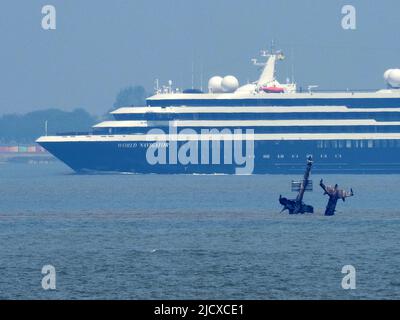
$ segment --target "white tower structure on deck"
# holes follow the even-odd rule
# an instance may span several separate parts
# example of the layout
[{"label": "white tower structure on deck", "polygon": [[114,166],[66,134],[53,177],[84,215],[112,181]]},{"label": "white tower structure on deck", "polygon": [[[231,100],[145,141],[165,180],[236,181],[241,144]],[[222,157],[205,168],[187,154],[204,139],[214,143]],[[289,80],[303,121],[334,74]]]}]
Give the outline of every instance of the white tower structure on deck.
[{"label": "white tower structure on deck", "polygon": [[261,56],[267,58],[266,62],[260,62],[256,59],[252,59],[254,65],[260,67],[264,67],[259,78],[255,83],[258,91],[275,92],[289,92],[291,93],[296,92],[296,84],[294,83],[281,84],[277,81],[275,69],[276,69],[276,63],[279,61],[283,61],[285,58],[284,54],[280,51],[273,51],[269,52],[264,50],[261,52]]}]

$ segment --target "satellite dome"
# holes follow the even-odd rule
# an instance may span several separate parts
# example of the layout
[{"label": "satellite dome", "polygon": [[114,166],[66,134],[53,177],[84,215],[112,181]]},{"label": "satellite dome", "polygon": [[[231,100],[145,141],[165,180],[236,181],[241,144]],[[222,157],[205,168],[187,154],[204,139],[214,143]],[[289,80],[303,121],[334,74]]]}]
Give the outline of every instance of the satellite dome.
[{"label": "satellite dome", "polygon": [[223,92],[228,93],[230,93],[236,91],[239,86],[239,81],[233,76],[229,75],[224,77],[221,84]]},{"label": "satellite dome", "polygon": [[385,81],[387,81],[389,76],[390,72],[394,70],[395,69],[389,69],[385,71],[384,76]]},{"label": "satellite dome", "polygon": [[385,72],[384,77],[387,82],[391,87],[396,88],[400,88],[400,69],[390,69]]},{"label": "satellite dome", "polygon": [[215,76],[211,78],[210,77],[208,84],[208,88],[210,93],[221,93],[223,92],[222,85],[223,78],[219,76]]}]

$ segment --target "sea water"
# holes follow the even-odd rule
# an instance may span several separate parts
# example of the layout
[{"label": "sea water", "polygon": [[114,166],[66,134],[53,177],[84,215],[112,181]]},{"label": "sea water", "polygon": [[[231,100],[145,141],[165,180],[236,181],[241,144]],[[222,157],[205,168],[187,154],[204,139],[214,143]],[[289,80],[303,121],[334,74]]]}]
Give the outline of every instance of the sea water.
[{"label": "sea water", "polygon": [[[301,177],[281,175],[230,176],[222,175],[77,175],[61,163],[45,164],[0,164],[0,298],[5,299],[400,299],[400,175],[313,175],[314,191],[305,195],[305,202],[314,205],[316,214],[293,216],[280,212],[279,195],[296,197],[290,190],[290,181]],[[325,217],[323,214],[327,199],[317,184],[322,176],[326,185],[338,183],[343,188],[354,188],[355,196],[339,203],[335,217]],[[56,273],[56,290],[43,290],[41,268],[46,265],[54,266]],[[342,289],[342,267],[350,264],[356,269],[356,290]]]}]

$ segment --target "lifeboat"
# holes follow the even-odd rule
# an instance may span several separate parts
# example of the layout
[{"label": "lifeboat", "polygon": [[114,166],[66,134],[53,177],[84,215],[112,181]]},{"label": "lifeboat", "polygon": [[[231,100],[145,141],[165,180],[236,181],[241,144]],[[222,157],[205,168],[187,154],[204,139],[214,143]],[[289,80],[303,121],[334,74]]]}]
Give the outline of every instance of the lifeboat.
[{"label": "lifeboat", "polygon": [[261,86],[261,90],[265,91],[263,92],[272,93],[284,93],[284,88],[272,86],[272,87],[263,86],[262,88]]}]

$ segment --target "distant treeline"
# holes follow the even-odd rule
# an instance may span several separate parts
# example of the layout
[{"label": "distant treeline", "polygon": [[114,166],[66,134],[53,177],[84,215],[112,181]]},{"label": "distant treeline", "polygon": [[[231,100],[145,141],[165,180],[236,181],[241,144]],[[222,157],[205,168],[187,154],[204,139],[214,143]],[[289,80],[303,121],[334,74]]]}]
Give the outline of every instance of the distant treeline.
[{"label": "distant treeline", "polygon": [[[0,144],[11,144],[15,143],[24,144],[31,144],[39,137],[45,134],[45,124],[47,120],[47,133],[50,135],[66,132],[87,132],[91,131],[91,127],[101,120],[80,108],[70,112],[55,109],[51,109],[36,111],[21,115],[19,114],[8,114],[0,116]],[[129,86],[119,91],[115,99],[112,110],[124,106],[145,106],[147,94],[143,86]],[[102,118],[110,118],[108,113]]]},{"label": "distant treeline", "polygon": [[114,109],[121,107],[132,106],[145,106],[146,104],[146,99],[148,96],[145,89],[141,86],[129,86],[125,88],[124,88],[117,94],[115,103],[113,104]]},{"label": "distant treeline", "polygon": [[47,120],[48,135],[63,132],[90,131],[92,125],[96,123],[98,119],[91,115],[83,109],[76,109],[71,112],[64,111],[56,109],[48,109],[46,110],[36,111],[21,115],[19,114],[7,114],[0,117],[0,144],[24,143],[29,144],[35,141],[40,136],[45,135],[45,123]]}]

